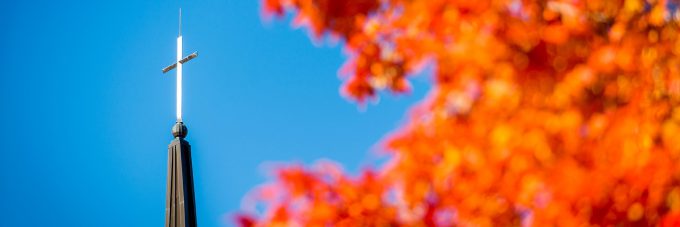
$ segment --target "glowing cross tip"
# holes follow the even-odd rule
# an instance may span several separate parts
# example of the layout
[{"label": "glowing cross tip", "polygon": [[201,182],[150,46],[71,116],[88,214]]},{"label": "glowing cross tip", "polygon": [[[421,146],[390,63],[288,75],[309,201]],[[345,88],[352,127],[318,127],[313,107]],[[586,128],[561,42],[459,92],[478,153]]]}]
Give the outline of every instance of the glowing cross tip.
[{"label": "glowing cross tip", "polygon": [[166,73],[171,70],[177,68],[177,80],[176,87],[177,91],[176,96],[176,102],[177,122],[182,122],[182,65],[196,57],[197,57],[197,51],[183,58],[182,57],[182,47],[181,24],[181,9],[180,7],[179,22],[179,34],[177,40],[177,49],[176,62],[162,69],[162,73]]}]

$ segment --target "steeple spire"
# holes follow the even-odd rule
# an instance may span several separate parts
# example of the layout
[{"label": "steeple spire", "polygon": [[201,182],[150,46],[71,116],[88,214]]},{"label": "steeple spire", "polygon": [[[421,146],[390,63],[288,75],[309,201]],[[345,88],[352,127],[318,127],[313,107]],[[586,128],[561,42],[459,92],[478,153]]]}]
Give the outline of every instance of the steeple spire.
[{"label": "steeple spire", "polygon": [[181,122],[177,122],[172,129],[172,133],[175,138],[170,144],[168,148],[168,167],[166,199],[166,212],[165,227],[197,227],[196,209],[194,191],[191,151],[191,145],[184,139],[188,133],[187,127]]},{"label": "steeple spire", "polygon": [[181,30],[182,14],[181,8],[179,8],[179,22],[178,37],[182,36],[181,35]]},{"label": "steeple spire", "polygon": [[190,144],[184,138],[188,135],[188,130],[182,119],[182,65],[197,56],[197,52],[182,58],[181,12],[180,7],[179,16],[179,31],[177,41],[177,49],[176,62],[162,70],[165,73],[177,67],[177,81],[176,86],[177,92],[176,96],[177,104],[177,116],[176,123],[172,128],[172,133],[174,137],[168,148],[168,165],[165,227],[196,227],[197,223],[194,190],[191,150]]}]

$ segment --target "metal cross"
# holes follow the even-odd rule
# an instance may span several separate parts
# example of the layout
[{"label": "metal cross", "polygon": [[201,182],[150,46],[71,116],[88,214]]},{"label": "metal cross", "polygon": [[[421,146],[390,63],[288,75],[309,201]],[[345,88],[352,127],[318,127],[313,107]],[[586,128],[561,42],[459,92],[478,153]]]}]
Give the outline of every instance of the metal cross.
[{"label": "metal cross", "polygon": [[162,69],[162,73],[166,73],[173,69],[177,68],[177,74],[176,91],[177,89],[176,98],[176,102],[177,122],[182,122],[182,64],[183,64],[191,60],[197,56],[197,51],[183,58],[182,57],[182,47],[181,24],[181,10],[180,8],[179,21],[180,21],[179,25],[180,29],[179,30],[179,34],[177,40],[177,49],[176,62],[169,66]]}]

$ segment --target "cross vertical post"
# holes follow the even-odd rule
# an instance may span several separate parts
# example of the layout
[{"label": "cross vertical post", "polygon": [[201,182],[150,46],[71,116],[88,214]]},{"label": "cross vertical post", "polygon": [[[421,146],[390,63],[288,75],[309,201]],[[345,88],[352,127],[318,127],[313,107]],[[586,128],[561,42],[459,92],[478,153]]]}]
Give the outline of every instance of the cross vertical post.
[{"label": "cross vertical post", "polygon": [[182,58],[182,38],[181,33],[177,39],[177,57],[176,55],[177,66],[176,91],[176,112],[177,122],[182,122],[182,63],[180,63],[180,62]]}]

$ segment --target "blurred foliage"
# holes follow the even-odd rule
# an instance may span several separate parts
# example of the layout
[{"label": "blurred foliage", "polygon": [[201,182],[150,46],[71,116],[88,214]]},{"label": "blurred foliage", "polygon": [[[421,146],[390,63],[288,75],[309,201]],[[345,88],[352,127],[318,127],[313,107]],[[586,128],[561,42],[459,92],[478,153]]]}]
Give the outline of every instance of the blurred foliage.
[{"label": "blurred foliage", "polygon": [[316,39],[330,37],[340,39],[350,56],[341,73],[345,76],[342,94],[361,103],[374,98],[380,89],[400,93],[409,91],[409,78],[428,64],[433,66],[433,85],[429,95],[410,112],[409,121],[383,142],[390,155],[389,163],[376,170],[368,170],[357,177],[348,176],[335,164],[324,162],[310,168],[291,166],[277,170],[277,179],[254,190],[247,203],[260,206],[260,213],[238,215],[237,222],[244,226],[504,226],[680,226],[680,82],[679,2],[670,0],[649,1],[633,0],[421,0],[262,0],[266,17],[294,14],[294,25],[307,27]]}]

